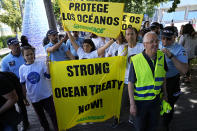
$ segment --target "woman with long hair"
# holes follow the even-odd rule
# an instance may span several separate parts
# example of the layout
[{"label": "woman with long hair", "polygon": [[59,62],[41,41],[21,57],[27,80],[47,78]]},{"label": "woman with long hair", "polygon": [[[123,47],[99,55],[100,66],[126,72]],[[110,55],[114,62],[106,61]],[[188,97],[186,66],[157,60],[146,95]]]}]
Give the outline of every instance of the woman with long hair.
[{"label": "woman with long hair", "polygon": [[92,40],[90,39],[85,39],[82,45],[82,47],[79,47],[75,41],[74,38],[69,31],[66,31],[68,35],[72,45],[76,51],[79,57],[79,59],[85,59],[96,58],[104,56],[105,52],[105,48],[106,50],[113,42],[114,44],[114,39],[111,40],[103,46],[99,48],[96,50],[95,46]]},{"label": "woman with long hair", "polygon": [[190,64],[191,60],[195,58],[195,49],[197,46],[197,31],[196,33],[192,25],[192,24],[187,24],[183,26],[182,35],[179,42],[185,49],[186,52],[188,56],[188,60],[189,68],[187,75],[186,73],[186,78],[185,82],[190,82],[190,78],[191,66]]}]

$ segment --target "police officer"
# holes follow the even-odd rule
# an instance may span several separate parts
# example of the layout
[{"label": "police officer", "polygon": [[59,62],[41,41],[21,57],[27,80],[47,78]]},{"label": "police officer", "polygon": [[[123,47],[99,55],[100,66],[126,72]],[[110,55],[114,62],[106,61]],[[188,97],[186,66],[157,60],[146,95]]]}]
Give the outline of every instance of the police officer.
[{"label": "police officer", "polygon": [[55,30],[50,29],[50,31],[49,29],[46,35],[50,41],[47,45],[44,46],[47,53],[51,54],[50,55],[49,57],[51,61],[62,61],[69,60],[69,58],[71,59],[75,59],[75,58],[68,49],[68,48],[64,42],[67,38],[66,36],[60,40],[58,40],[58,32]]},{"label": "police officer", "polygon": [[[25,63],[24,59],[22,55],[18,39],[16,38],[9,38],[7,41],[8,48],[12,51],[6,56],[2,59],[1,68],[2,71],[5,72],[10,72],[14,73],[19,79],[19,67],[23,64]],[[16,89],[18,97],[19,98],[17,103],[19,107],[19,110],[23,117],[23,124],[22,131],[26,131],[29,126],[28,115],[27,117],[27,112],[25,104],[29,105],[28,101],[26,99],[23,95],[22,91],[22,87],[15,87],[18,89]]]},{"label": "police officer", "polygon": [[152,24],[151,22],[150,29],[150,30],[154,32],[159,36],[160,34],[160,24],[157,22],[153,22]]},{"label": "police officer", "polygon": [[169,125],[173,117],[174,107],[174,105],[178,98],[181,93],[180,90],[180,83],[179,85],[180,77],[180,73],[182,74],[186,74],[188,70],[188,63],[187,65],[188,59],[185,50],[180,44],[175,43],[176,32],[172,26],[167,26],[169,27],[165,27],[162,32],[162,45],[160,45],[160,47],[165,54],[166,62],[167,62],[168,70],[166,74],[166,86],[168,97],[168,101],[170,104],[172,108],[172,109],[169,114],[164,114],[163,120],[166,130],[169,130]]},{"label": "police officer", "polygon": [[160,99],[159,95],[161,91],[162,90],[164,94],[164,99],[166,100],[167,99],[166,94],[165,81],[165,77],[167,69],[167,65],[165,61],[164,53],[158,50],[159,41],[156,33],[154,32],[147,32],[144,37],[143,42],[145,49],[143,52],[132,57],[132,62],[130,67],[129,78],[128,89],[130,101],[130,114],[134,116],[135,117],[135,121],[136,131],[157,131],[158,129],[159,122],[160,116]]}]

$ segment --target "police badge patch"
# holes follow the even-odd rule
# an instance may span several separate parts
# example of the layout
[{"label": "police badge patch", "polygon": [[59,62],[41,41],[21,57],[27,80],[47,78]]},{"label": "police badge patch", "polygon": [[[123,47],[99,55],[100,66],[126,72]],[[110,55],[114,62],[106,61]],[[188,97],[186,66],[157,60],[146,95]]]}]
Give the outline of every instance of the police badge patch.
[{"label": "police badge patch", "polygon": [[15,65],[15,61],[11,61],[10,63],[9,61],[9,66],[14,66]]}]

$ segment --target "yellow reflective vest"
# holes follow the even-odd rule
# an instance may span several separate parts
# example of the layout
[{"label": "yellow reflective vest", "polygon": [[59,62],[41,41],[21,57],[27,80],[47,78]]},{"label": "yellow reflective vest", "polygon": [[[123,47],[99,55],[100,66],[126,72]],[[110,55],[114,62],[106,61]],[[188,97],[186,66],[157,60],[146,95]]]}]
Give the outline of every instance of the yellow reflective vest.
[{"label": "yellow reflective vest", "polygon": [[136,75],[137,81],[135,82],[134,97],[135,100],[153,100],[160,92],[163,85],[164,80],[166,73],[165,69],[164,68],[164,55],[159,49],[157,52],[157,57],[155,66],[154,77],[152,71],[147,61],[143,55],[142,53],[138,54],[131,58],[133,63],[134,68]]}]

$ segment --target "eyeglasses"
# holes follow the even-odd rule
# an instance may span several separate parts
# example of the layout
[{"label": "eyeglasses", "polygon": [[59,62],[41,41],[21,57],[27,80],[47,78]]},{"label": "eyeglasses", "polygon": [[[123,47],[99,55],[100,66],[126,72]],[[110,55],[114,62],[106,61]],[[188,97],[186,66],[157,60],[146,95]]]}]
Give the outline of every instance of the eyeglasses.
[{"label": "eyeglasses", "polygon": [[173,38],[163,37],[162,36],[162,40],[164,40],[171,41],[172,39]]},{"label": "eyeglasses", "polygon": [[152,43],[150,44],[155,43],[159,43],[159,40],[150,40],[152,41],[148,41],[144,43]]}]

